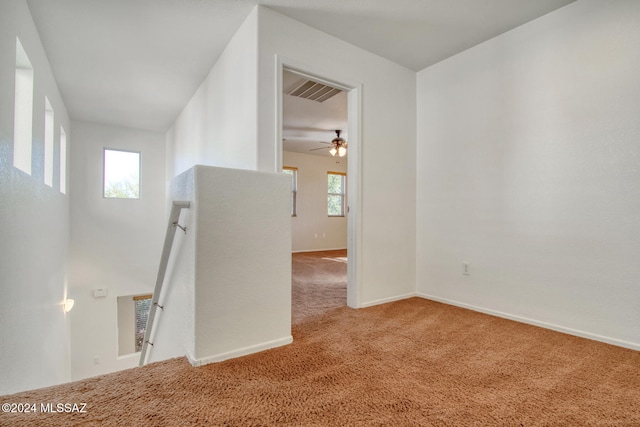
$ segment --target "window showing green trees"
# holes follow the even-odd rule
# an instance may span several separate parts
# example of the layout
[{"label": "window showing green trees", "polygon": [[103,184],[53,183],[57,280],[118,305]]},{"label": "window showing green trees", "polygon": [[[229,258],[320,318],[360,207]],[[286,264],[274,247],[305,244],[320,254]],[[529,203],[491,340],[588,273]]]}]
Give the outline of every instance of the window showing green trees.
[{"label": "window showing green trees", "polygon": [[120,150],[104,149],[104,190],[103,194],[105,198],[119,198],[140,199],[140,153]]},{"label": "window showing green trees", "polygon": [[341,172],[328,172],[328,216],[345,216],[346,192],[346,174]]},{"label": "window showing green trees", "polygon": [[148,316],[150,311],[152,299],[152,294],[139,297],[134,297],[135,309],[135,351],[140,352],[143,346],[147,323]]}]

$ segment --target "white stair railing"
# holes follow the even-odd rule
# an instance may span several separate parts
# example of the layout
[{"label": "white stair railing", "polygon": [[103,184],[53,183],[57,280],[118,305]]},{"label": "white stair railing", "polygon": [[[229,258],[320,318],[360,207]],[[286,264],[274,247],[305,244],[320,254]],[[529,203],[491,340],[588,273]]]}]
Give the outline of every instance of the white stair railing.
[{"label": "white stair railing", "polygon": [[167,227],[164,244],[157,276],[155,287],[153,292],[152,301],[149,313],[139,362],[139,367],[145,364],[148,346],[154,344],[150,340],[151,334],[156,312],[156,308],[165,309],[158,304],[173,244],[176,228],[180,228],[186,235],[186,226],[181,226],[178,222],[180,215],[182,209],[186,209],[190,207],[190,202],[186,201],[173,201],[172,207]]}]

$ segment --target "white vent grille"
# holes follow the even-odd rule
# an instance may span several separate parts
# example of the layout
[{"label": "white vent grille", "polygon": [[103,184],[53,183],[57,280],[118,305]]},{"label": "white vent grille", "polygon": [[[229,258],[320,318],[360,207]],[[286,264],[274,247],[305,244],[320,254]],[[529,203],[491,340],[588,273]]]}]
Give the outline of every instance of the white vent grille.
[{"label": "white vent grille", "polygon": [[287,93],[288,95],[295,96],[320,102],[322,102],[336,95],[341,92],[341,90],[319,83],[309,80],[305,80]]}]

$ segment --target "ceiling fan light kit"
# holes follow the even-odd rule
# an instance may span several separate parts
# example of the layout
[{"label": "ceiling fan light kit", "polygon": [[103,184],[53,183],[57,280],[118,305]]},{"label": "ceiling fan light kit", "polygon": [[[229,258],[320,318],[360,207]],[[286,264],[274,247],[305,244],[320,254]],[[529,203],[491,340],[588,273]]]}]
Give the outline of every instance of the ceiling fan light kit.
[{"label": "ceiling fan light kit", "polygon": [[343,157],[346,155],[347,149],[346,150],[347,143],[344,139],[340,137],[341,130],[335,130],[337,136],[330,142],[334,145],[329,152],[332,156],[336,156],[337,153],[339,157]]},{"label": "ceiling fan light kit", "polygon": [[[340,137],[341,130],[335,130],[337,136],[330,142],[321,142],[324,144],[330,144],[331,146],[329,152],[332,156],[336,156],[343,157],[347,154],[347,146],[348,144],[346,140]],[[311,149],[310,151],[314,151],[321,150],[329,148],[330,147],[324,147],[320,148]]]}]

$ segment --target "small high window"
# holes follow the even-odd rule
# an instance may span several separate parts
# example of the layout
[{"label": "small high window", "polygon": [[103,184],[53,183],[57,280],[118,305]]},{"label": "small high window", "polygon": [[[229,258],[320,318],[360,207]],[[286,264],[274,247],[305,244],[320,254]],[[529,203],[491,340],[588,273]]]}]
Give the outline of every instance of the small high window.
[{"label": "small high window", "polygon": [[104,148],[104,187],[103,196],[106,198],[111,198],[140,199],[140,153],[138,152],[108,149]]},{"label": "small high window", "polygon": [[53,187],[54,143],[54,111],[47,97],[45,97],[45,102],[44,145],[44,183],[50,187]]},{"label": "small high window", "polygon": [[294,167],[289,167],[285,166],[282,171],[283,173],[291,176],[292,183],[291,206],[291,216],[293,217],[297,216],[297,175],[298,169]]},{"label": "small high window", "polygon": [[19,39],[16,39],[16,57],[15,80],[14,128],[14,142],[13,165],[26,173],[31,174],[32,164],[32,137],[33,105],[34,75],[34,70],[24,49]]},{"label": "small high window", "polygon": [[60,192],[66,195],[67,182],[66,184],[67,152],[67,138],[66,133],[62,127],[60,127],[60,180]]},{"label": "small high window", "polygon": [[346,206],[346,174],[341,172],[328,172],[328,216],[333,217],[338,217],[345,216]]}]

